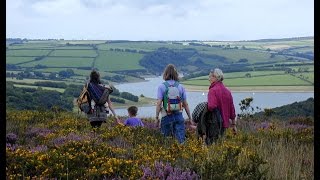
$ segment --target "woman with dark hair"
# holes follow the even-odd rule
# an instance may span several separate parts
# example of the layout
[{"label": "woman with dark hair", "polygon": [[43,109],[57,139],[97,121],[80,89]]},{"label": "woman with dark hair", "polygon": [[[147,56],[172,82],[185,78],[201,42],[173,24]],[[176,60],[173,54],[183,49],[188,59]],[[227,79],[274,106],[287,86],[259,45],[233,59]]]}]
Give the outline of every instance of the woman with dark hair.
[{"label": "woman with dark hair", "polygon": [[112,103],[109,96],[113,91],[112,87],[110,86],[104,85],[101,83],[99,71],[93,70],[90,74],[90,80],[87,86],[90,97],[91,114],[89,112],[88,116],[90,123],[93,127],[100,127],[102,123],[106,121],[107,115],[109,113],[109,109],[115,117],[118,123],[119,120],[113,108]]},{"label": "woman with dark hair", "polygon": [[[183,109],[184,108],[189,118],[189,120],[193,125],[192,119],[187,101],[186,92],[184,88],[179,82],[178,72],[173,64],[168,64],[165,69],[163,75],[163,79],[165,82],[159,85],[157,93],[156,118],[157,126],[160,126],[161,133],[165,136],[174,135],[179,142],[179,143],[183,143],[185,140],[185,124],[184,126],[185,121],[182,115]],[[160,122],[159,115],[161,111],[161,120]]]}]

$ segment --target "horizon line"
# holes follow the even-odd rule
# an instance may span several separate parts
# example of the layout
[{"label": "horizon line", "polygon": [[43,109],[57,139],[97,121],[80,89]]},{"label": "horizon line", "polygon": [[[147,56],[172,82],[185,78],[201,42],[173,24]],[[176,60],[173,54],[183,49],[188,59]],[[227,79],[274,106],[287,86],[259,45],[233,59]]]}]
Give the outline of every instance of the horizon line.
[{"label": "horizon line", "polygon": [[195,41],[206,42],[208,41],[213,42],[211,41],[218,42],[232,42],[251,41],[256,41],[271,40],[290,39],[309,38],[314,38],[314,35],[310,36],[302,36],[292,37],[274,38],[266,38],[260,39],[242,40],[198,40],[194,39],[180,40],[135,40],[117,39],[74,39],[56,38],[32,38],[10,37],[6,38],[6,40],[14,39],[29,40],[54,40],[75,41],[131,41],[135,42],[144,41],[151,41],[149,42],[158,41],[162,41],[166,42],[170,41],[175,42],[182,42]]}]

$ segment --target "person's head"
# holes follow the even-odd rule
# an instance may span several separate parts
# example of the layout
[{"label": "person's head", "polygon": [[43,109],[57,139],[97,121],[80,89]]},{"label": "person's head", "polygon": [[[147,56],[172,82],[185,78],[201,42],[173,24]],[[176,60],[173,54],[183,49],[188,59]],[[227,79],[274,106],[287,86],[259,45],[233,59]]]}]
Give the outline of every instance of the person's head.
[{"label": "person's head", "polygon": [[221,69],[215,68],[215,69],[210,71],[209,76],[209,80],[211,84],[218,81],[223,81],[224,77],[223,73]]},{"label": "person's head", "polygon": [[101,83],[100,79],[100,75],[98,71],[94,70],[92,70],[92,72],[90,74],[90,82],[91,82],[99,84]]},{"label": "person's head", "polygon": [[128,113],[130,117],[132,116],[136,116],[138,111],[138,108],[135,106],[131,106],[127,109],[128,111]]},{"label": "person's head", "polygon": [[166,80],[172,80],[179,81],[178,73],[174,65],[172,64],[168,64],[165,69],[163,75],[163,79]]}]

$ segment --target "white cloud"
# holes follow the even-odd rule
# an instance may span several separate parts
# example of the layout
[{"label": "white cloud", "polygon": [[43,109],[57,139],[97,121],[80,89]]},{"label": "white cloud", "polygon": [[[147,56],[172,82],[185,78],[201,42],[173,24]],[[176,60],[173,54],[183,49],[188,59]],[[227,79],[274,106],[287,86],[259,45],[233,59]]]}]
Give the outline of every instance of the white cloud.
[{"label": "white cloud", "polygon": [[199,0],[199,1],[187,0],[183,1],[177,0],[99,0],[7,0],[7,36],[13,37],[44,38],[113,39],[148,40],[160,40],[199,39],[234,40],[268,38],[276,38],[283,37],[312,35],[314,26],[313,1],[309,0],[304,1],[294,0],[263,0],[259,1],[253,0]]}]

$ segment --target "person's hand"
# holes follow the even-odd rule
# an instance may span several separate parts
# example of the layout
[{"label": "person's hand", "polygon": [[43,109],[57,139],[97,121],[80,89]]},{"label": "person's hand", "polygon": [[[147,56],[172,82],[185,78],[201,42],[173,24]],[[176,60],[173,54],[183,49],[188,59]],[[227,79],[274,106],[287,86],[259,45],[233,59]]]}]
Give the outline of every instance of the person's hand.
[{"label": "person's hand", "polygon": [[236,135],[237,134],[237,130],[236,125],[233,125],[232,130],[233,134]]},{"label": "person's hand", "polygon": [[124,124],[122,123],[118,117],[116,117],[116,120],[117,124],[124,126]]},{"label": "person's hand", "polygon": [[196,123],[192,120],[194,119],[190,119],[190,123],[192,126],[196,126]]},{"label": "person's hand", "polygon": [[115,116],[116,121],[118,124],[121,123],[119,117],[117,116]]},{"label": "person's hand", "polygon": [[156,128],[160,128],[160,122],[159,117],[156,117]]}]

